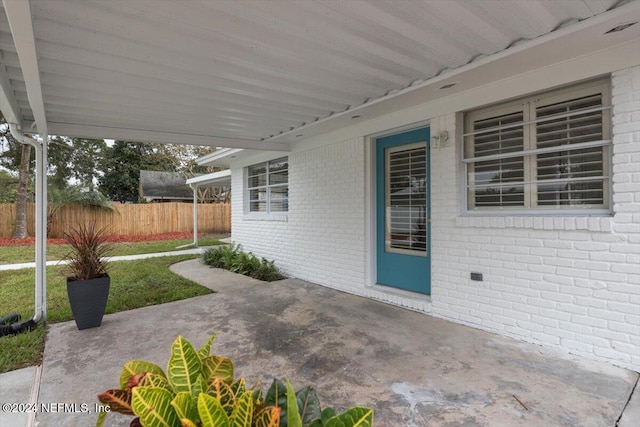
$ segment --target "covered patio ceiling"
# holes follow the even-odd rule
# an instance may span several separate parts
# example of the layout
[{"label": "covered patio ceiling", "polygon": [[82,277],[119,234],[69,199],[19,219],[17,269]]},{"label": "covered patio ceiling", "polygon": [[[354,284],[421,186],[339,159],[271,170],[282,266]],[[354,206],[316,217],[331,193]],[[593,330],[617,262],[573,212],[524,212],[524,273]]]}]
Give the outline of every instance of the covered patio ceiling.
[{"label": "covered patio ceiling", "polygon": [[[288,150],[291,142],[422,102],[452,94],[570,57],[639,40],[640,28],[603,35],[617,25],[639,20],[639,1],[598,0],[358,1],[294,1],[276,0],[156,1],[4,0],[0,12],[0,108],[7,119],[27,133],[134,140],[268,150]],[[450,83],[457,83],[448,89],[440,89]]]}]

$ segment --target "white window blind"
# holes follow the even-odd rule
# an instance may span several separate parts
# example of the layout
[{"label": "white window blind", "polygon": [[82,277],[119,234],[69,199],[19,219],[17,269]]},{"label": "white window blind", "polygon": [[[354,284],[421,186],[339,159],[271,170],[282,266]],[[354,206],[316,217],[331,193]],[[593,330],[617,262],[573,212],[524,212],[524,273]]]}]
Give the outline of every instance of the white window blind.
[{"label": "white window blind", "polygon": [[470,112],[465,115],[464,166],[466,171],[467,207],[469,211],[526,210],[609,210],[611,128],[609,87],[607,82],[600,81],[508,103],[500,106]]},{"label": "white window blind", "polygon": [[387,185],[386,198],[387,223],[386,228],[386,250],[394,252],[418,251],[422,255],[426,254],[427,228],[427,178],[426,143],[419,143],[386,150],[386,181]]},{"label": "white window blind", "polygon": [[246,188],[248,200],[247,212],[258,212],[267,213],[288,211],[288,158],[282,158],[254,165],[247,168],[247,175]]}]

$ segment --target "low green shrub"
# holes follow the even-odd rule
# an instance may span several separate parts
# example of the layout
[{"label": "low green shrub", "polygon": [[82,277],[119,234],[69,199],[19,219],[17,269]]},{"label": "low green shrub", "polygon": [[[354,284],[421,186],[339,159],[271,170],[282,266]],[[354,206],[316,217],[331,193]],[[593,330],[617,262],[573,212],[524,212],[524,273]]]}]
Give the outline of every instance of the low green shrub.
[{"label": "low green shrub", "polygon": [[131,360],[123,366],[119,380],[120,388],[108,390],[98,396],[98,400],[109,409],[100,411],[96,425],[101,427],[110,411],[135,416],[130,426],[199,427],[373,427],[373,410],[365,407],[353,407],[338,415],[333,408],[322,409],[315,390],[308,386],[296,392],[288,381],[275,380],[265,396],[259,388],[247,388],[245,378],[234,379],[234,365],[228,357],[209,354],[216,335],[212,335],[201,349],[197,350],[183,337],[177,337],[172,346],[166,373],[159,366],[143,360]]},{"label": "low green shrub", "polygon": [[227,269],[232,272],[242,274],[263,281],[273,281],[280,280],[285,278],[278,270],[273,261],[269,261],[264,258],[259,258],[250,252],[242,252],[240,245],[233,244],[229,247],[225,246],[210,249],[204,252],[203,257],[203,262],[211,267]]}]

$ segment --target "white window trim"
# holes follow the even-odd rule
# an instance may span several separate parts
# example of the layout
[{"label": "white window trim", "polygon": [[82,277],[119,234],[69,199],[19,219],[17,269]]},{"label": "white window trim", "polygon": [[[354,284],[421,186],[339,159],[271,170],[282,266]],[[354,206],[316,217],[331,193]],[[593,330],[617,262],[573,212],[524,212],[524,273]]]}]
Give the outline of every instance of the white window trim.
[{"label": "white window trim", "polygon": [[[611,88],[610,78],[598,80],[545,92],[539,95],[531,95],[511,101],[502,102],[489,107],[474,109],[461,114],[462,118],[463,130],[460,134],[461,152],[460,167],[461,181],[461,200],[465,217],[481,217],[482,221],[456,221],[462,226],[487,226],[486,217],[544,217],[611,217],[613,210],[612,189],[613,179],[612,168],[613,144]],[[606,147],[606,151],[603,165],[604,173],[602,177],[591,177],[603,179],[604,198],[607,208],[600,208],[587,206],[566,208],[561,206],[534,207],[526,208],[500,207],[469,209],[467,164],[472,163],[479,158],[465,158],[465,137],[484,132],[467,132],[470,113],[482,116],[500,115],[500,111],[512,111],[515,105],[560,97],[572,93],[600,87],[603,97],[603,106],[592,110],[601,110],[605,116],[603,127],[603,133],[611,138],[568,146],[537,149],[530,147],[530,132],[534,132],[535,128],[531,124],[542,123],[551,119],[545,118],[534,120],[529,119],[529,111],[524,107],[524,119],[522,124],[504,126],[509,127],[525,126],[524,139],[524,150],[520,152],[487,156],[482,160],[489,160],[521,156],[525,158],[525,163],[535,158],[531,155],[557,151],[570,151],[576,149],[598,146]],[[526,174],[523,184],[534,182]],[[586,110],[578,113],[567,113],[567,117],[578,114],[585,114]],[[525,170],[530,169],[525,166]]]},{"label": "white window trim", "polygon": [[[243,168],[243,186],[244,210],[243,220],[270,221],[288,221],[288,204],[287,207],[287,211],[271,211],[270,188],[283,187],[289,187],[289,177],[288,173],[289,169],[289,161],[288,156],[285,156],[274,159],[249,165]],[[287,159],[287,183],[270,185],[269,182],[269,165],[271,163]],[[267,197],[266,204],[267,208],[266,212],[254,212],[250,210],[250,190],[257,188],[267,188]],[[249,188],[248,184],[249,174],[249,169],[255,166],[264,165],[265,165],[267,180],[266,186],[254,187]]]}]

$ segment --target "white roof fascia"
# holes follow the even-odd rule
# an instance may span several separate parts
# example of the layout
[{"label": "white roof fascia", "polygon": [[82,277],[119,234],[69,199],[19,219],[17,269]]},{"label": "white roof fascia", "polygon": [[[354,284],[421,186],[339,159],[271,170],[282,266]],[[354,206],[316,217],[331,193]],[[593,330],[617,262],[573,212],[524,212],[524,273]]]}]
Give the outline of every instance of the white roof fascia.
[{"label": "white roof fascia", "polygon": [[244,149],[230,148],[219,148],[212,153],[202,156],[196,159],[196,163],[199,165],[207,165],[211,164],[216,161],[236,154]]},{"label": "white roof fascia", "polygon": [[[221,146],[245,148],[257,150],[280,151],[289,151],[288,145],[284,143],[221,137],[205,135],[199,135],[149,130],[116,128],[77,124],[64,124],[65,136],[74,137],[105,139],[114,139],[173,144],[212,146]],[[51,134],[63,134],[57,128],[55,122],[50,122],[49,126]],[[25,126],[29,125],[29,121],[25,121]]]},{"label": "white roof fascia", "polygon": [[[29,1],[16,1],[4,0],[3,4],[17,52],[25,83],[30,106],[33,113],[38,133],[45,138],[48,133],[39,68],[38,62],[30,3]],[[29,132],[29,129],[22,129],[23,132]]]},{"label": "white roof fascia", "polygon": [[188,185],[204,185],[217,183],[227,181],[230,183],[231,174],[231,170],[227,169],[222,171],[216,172],[209,174],[203,175],[185,180]]},{"label": "white roof fascia", "polygon": [[[264,159],[272,159],[282,157],[289,154],[289,150],[285,153],[280,151],[266,150],[240,149],[229,149],[224,151],[222,150],[217,151],[214,153],[210,154],[208,159],[202,160],[202,158],[197,159],[198,164],[203,166],[230,167],[232,163],[238,165],[250,162],[257,163],[267,161]],[[214,156],[217,152],[219,156]]]}]

